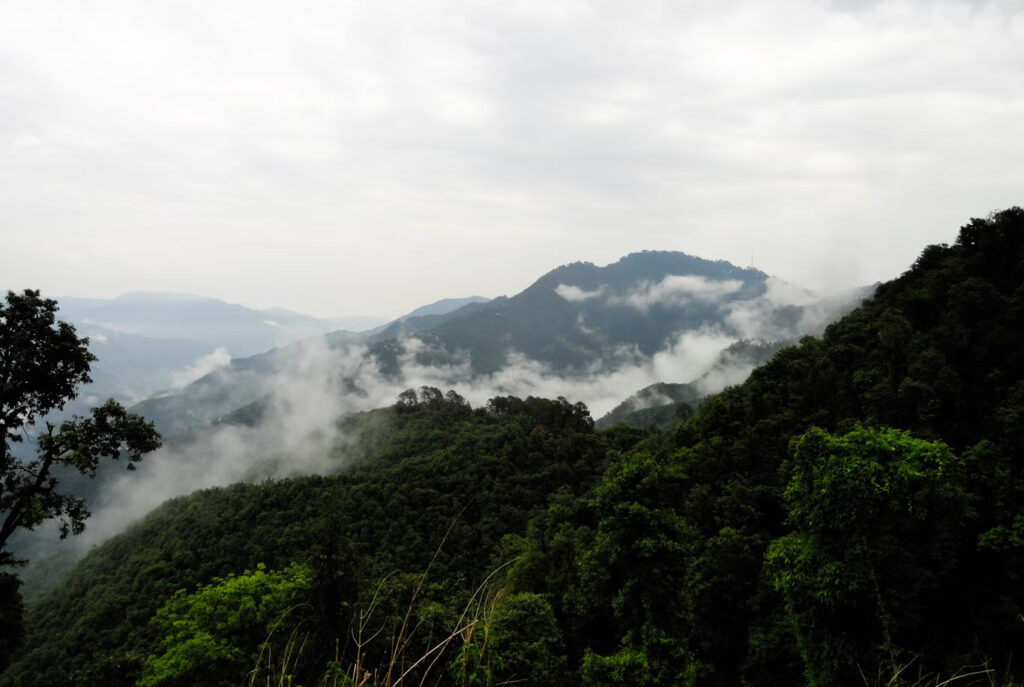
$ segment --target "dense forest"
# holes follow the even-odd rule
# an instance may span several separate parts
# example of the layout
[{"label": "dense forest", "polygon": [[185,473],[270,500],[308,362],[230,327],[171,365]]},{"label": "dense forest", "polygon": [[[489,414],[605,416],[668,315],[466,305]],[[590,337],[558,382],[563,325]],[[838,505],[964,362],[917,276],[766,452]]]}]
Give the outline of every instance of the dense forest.
[{"label": "dense forest", "polygon": [[359,439],[359,462],[344,474],[211,489],[168,502],[123,534],[95,549],[62,584],[27,610],[26,642],[0,680],[2,685],[500,685],[814,685],[935,684],[960,674],[959,684],[1018,684],[1024,675],[1024,210],[1015,208],[967,223],[953,245],[928,246],[911,268],[818,337],[781,349],[744,383],[711,397],[669,429],[595,428],[586,407],[566,401],[501,397],[473,409],[457,393],[428,388],[402,393],[394,406],[343,420]]}]

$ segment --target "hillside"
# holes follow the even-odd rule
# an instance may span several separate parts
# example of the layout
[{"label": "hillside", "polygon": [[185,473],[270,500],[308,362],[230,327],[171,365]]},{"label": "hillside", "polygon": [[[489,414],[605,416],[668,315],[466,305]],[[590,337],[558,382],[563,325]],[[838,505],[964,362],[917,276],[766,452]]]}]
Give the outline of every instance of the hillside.
[{"label": "hillside", "polygon": [[[458,396],[425,390],[418,402],[347,419],[345,429],[361,438],[334,459],[355,469],[336,477],[317,477],[209,490],[168,502],[130,530],[87,556],[64,585],[31,610],[34,629],[28,645],[36,647],[4,675],[11,685],[55,684],[73,680],[86,684],[132,684],[143,659],[157,648],[157,637],[145,621],[171,591],[264,563],[274,568],[316,552],[339,551],[359,569],[358,585],[362,590],[393,570],[411,576],[425,571],[437,549],[430,576],[434,596],[478,583],[487,572],[504,534],[525,532],[526,522],[562,486],[581,494],[600,472],[612,439],[595,436],[585,409],[541,399],[501,401],[473,411]],[[449,546],[440,546],[448,527]],[[126,614],[117,609],[126,601]],[[78,618],[69,626],[63,619]]]},{"label": "hillside", "polygon": [[[1020,646],[1024,645],[1024,529],[1024,210],[1016,208],[965,225],[953,245],[928,246],[911,268],[818,337],[780,350],[745,381],[705,401],[696,415],[667,431],[648,433],[622,427],[595,433],[584,407],[567,403],[497,398],[478,410],[436,390],[405,393],[359,441],[354,472],[331,478],[308,478],[213,490],[172,501],[124,535],[96,549],[60,588],[32,608],[28,649],[2,679],[4,685],[56,684],[75,676],[80,684],[131,684],[140,673],[155,681],[177,655],[180,681],[207,674],[204,684],[233,684],[255,666],[267,619],[252,618],[245,635],[225,635],[236,662],[204,665],[202,656],[179,653],[206,634],[174,635],[168,622],[194,614],[207,597],[260,577],[254,571],[232,583],[216,576],[304,564],[310,579],[287,588],[310,612],[271,638],[280,651],[292,626],[315,648],[293,667],[304,684],[327,680],[329,648],[359,627],[359,612],[382,598],[376,623],[390,643],[411,616],[420,629],[403,656],[416,657],[459,623],[461,609],[477,606],[474,627],[494,641],[490,650],[471,632],[443,648],[431,678],[453,683],[520,679],[526,684],[609,685],[863,684],[865,673],[885,684],[907,664],[925,685],[976,665],[990,668],[978,679],[1015,685],[1024,675]],[[366,666],[387,665],[387,648],[373,643]],[[186,588],[162,613],[166,623],[150,624],[154,611],[178,588]],[[346,639],[338,664],[347,670],[356,659]],[[424,570],[429,583],[409,602]]]}]

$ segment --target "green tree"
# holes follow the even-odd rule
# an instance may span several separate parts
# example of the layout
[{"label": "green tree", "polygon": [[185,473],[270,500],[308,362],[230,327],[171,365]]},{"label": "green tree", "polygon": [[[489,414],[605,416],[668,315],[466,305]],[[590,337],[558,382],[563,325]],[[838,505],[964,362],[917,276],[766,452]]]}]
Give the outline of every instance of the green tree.
[{"label": "green tree", "polygon": [[95,358],[88,350],[88,338],[78,338],[72,325],[55,319],[57,301],[41,298],[38,291],[26,290],[21,295],[9,291],[0,307],[0,434],[3,438],[0,459],[0,566],[17,563],[5,547],[14,533],[52,519],[59,520],[61,537],[82,532],[89,513],[82,499],[59,491],[54,469],[62,464],[92,478],[102,457],[127,457],[129,470],[146,453],[160,446],[160,439],[152,424],[111,400],[91,412],[90,418],[77,418],[61,423],[59,427],[48,422],[37,438],[37,457],[26,462],[14,457],[11,444],[23,441],[25,430],[50,411],[63,409],[66,403],[76,397],[79,386],[90,382],[89,369]]},{"label": "green tree", "polygon": [[794,442],[792,477],[784,494],[794,531],[772,543],[768,553],[769,570],[775,587],[783,593],[811,686],[858,683],[860,670],[871,671],[890,662],[893,668],[907,659],[906,652],[931,643],[922,641],[929,631],[929,615],[942,607],[935,597],[935,591],[950,587],[946,576],[955,568],[962,535],[972,510],[964,487],[964,462],[943,444],[915,439],[906,432],[892,429],[858,429],[840,437],[814,428]]},{"label": "green tree", "polygon": [[[58,520],[61,538],[83,531],[89,512],[82,498],[58,490],[57,468],[61,465],[93,478],[101,457],[127,457],[128,467],[159,446],[160,439],[152,424],[129,412],[112,400],[93,410],[89,418],[74,418],[56,426],[48,421],[36,439],[36,458],[25,461],[14,455],[13,444],[23,441],[29,428],[51,411],[63,409],[66,403],[75,398],[79,386],[90,382],[89,369],[95,358],[88,350],[88,338],[79,338],[72,325],[56,320],[57,302],[42,298],[38,291],[27,290],[20,294],[9,291],[0,306],[0,485],[0,567],[21,564],[7,548],[12,536],[20,530],[30,530],[47,520]],[[5,665],[21,637],[20,602],[17,592],[17,579],[5,572],[0,583],[6,591],[0,597],[0,668]]]},{"label": "green tree", "polygon": [[278,572],[268,571],[261,563],[255,571],[247,571],[242,575],[219,578],[191,593],[181,589],[158,610],[153,620],[163,633],[162,654],[148,657],[139,687],[241,684],[251,669],[270,669],[288,671],[295,665],[279,665],[274,662],[296,653],[295,644],[301,642],[294,633],[309,617],[309,606],[306,600],[314,584],[314,575],[306,565],[294,564]]},{"label": "green tree", "polygon": [[518,593],[505,598],[496,608],[492,622],[492,639],[497,655],[501,657],[501,667],[505,680],[530,687],[564,685],[568,683],[563,643],[551,605],[541,595],[532,593]]}]

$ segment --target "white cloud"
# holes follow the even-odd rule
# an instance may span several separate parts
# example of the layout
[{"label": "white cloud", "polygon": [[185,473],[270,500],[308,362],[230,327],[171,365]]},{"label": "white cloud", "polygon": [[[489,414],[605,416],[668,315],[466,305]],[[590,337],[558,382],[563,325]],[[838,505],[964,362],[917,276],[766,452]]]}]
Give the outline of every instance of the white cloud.
[{"label": "white cloud", "polygon": [[778,279],[768,279],[766,293],[756,298],[728,303],[725,318],[727,325],[741,338],[753,340],[794,340],[803,335],[819,335],[826,325],[853,309],[866,294],[859,289],[844,292],[824,298]]},{"label": "white cloud", "polygon": [[618,352],[618,365],[610,374],[594,370],[570,376],[561,375],[546,365],[510,350],[504,368],[488,375],[472,377],[469,358],[457,355],[450,365],[424,365],[417,362],[417,354],[430,352],[429,346],[415,337],[401,341],[398,377],[384,375],[363,346],[339,350],[327,348],[319,338],[301,343],[301,354],[285,360],[266,385],[273,390],[261,421],[257,426],[225,425],[196,433],[187,443],[169,446],[147,457],[136,471],[116,480],[96,504],[85,536],[76,540],[81,548],[118,533],[124,526],[168,498],[206,487],[307,473],[329,473],[343,469],[350,458],[347,448],[351,438],[341,433],[335,421],[344,414],[393,404],[398,393],[408,387],[433,386],[443,389],[454,388],[477,407],[496,395],[559,397],[586,403],[596,419],[629,395],[657,381],[690,381],[712,367],[720,351],[734,339],[716,330],[706,329],[681,334],[650,359],[627,347]]},{"label": "white cloud", "polygon": [[584,334],[589,335],[593,335],[597,333],[597,330],[586,325],[584,316],[582,312],[579,312],[577,316],[576,323],[575,325],[577,330]]},{"label": "white cloud", "polygon": [[563,299],[570,302],[579,302],[600,297],[604,290],[604,285],[592,291],[587,291],[577,286],[564,284],[560,284],[555,288],[555,292]]},{"label": "white cloud", "polygon": [[208,354],[197,359],[194,363],[179,371],[170,374],[168,382],[171,388],[181,388],[205,376],[218,369],[223,368],[230,364],[232,358],[226,348],[220,346]]},{"label": "white cloud", "polygon": [[738,280],[714,280],[698,275],[669,275],[656,284],[643,283],[625,295],[608,299],[611,304],[624,304],[645,311],[654,305],[666,307],[679,307],[694,302],[718,302],[737,292],[744,284]]},{"label": "white cloud", "polygon": [[777,277],[769,276],[765,281],[766,290],[763,297],[767,300],[779,306],[791,305],[798,306],[807,306],[817,301],[820,297],[810,290],[785,281]]}]

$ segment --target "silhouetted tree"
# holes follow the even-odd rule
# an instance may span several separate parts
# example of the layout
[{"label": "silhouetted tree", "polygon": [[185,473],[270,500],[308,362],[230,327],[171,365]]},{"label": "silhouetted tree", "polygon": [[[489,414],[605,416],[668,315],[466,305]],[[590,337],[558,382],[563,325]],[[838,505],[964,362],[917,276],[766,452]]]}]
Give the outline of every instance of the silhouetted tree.
[{"label": "silhouetted tree", "polygon": [[[21,564],[6,548],[12,536],[19,530],[30,530],[47,520],[57,519],[61,537],[82,532],[89,514],[83,499],[60,491],[54,468],[64,465],[92,478],[102,457],[118,458],[125,455],[130,470],[143,454],[160,446],[160,438],[153,425],[111,400],[91,412],[91,417],[68,420],[57,426],[47,421],[37,438],[36,459],[23,461],[14,455],[11,444],[24,441],[26,430],[51,411],[61,409],[76,396],[78,387],[91,381],[88,370],[95,358],[88,350],[88,338],[79,338],[71,324],[55,320],[56,301],[42,298],[39,291],[27,290],[20,294],[9,291],[0,307],[0,494],[0,567]],[[4,573],[0,607],[0,668],[5,665],[21,636],[20,605],[16,577]]]}]

